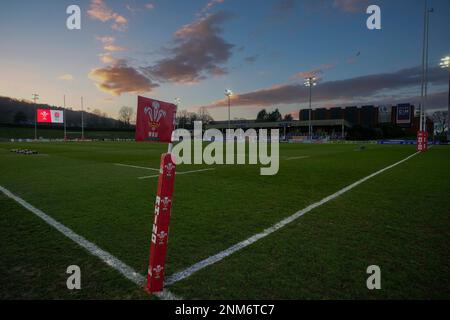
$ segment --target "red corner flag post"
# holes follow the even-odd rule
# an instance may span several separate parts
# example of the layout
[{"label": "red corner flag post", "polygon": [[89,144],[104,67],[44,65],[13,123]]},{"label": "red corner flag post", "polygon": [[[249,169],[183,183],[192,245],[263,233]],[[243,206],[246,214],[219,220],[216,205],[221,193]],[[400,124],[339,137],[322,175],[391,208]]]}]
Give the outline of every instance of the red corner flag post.
[{"label": "red corner flag post", "polygon": [[[167,250],[169,227],[171,213],[176,165],[170,152],[171,147],[169,144],[169,152],[161,155],[160,172],[158,183],[151,240],[150,254],[146,289],[149,293],[162,292],[164,283],[165,262]],[[142,97],[138,97],[138,106],[136,126],[136,141],[157,142],[166,142],[171,144],[172,133],[175,126],[175,117],[177,107],[173,104],[163,102]]]},{"label": "red corner flag post", "polygon": [[417,134],[417,151],[422,152],[427,151],[428,149],[428,132],[424,131],[418,131]]},{"label": "red corner flag post", "polygon": [[160,175],[158,182],[158,186],[156,199],[154,219],[151,242],[149,268],[147,278],[147,291],[151,293],[155,292],[159,292],[163,290],[163,285],[165,269],[165,262],[167,250],[169,227],[172,204],[172,199],[174,187],[175,171],[176,167],[169,152],[161,155]]}]

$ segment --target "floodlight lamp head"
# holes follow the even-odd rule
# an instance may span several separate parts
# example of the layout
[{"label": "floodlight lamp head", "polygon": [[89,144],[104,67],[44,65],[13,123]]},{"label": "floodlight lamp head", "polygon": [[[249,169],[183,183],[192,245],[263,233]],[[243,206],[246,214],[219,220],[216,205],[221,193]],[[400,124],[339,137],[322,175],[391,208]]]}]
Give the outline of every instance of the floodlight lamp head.
[{"label": "floodlight lamp head", "polygon": [[225,95],[229,97],[233,95],[233,93],[231,89],[226,89],[225,91]]},{"label": "floodlight lamp head", "polygon": [[446,57],[441,59],[441,63],[440,64],[441,68],[449,68],[450,66],[450,57],[448,56]]}]

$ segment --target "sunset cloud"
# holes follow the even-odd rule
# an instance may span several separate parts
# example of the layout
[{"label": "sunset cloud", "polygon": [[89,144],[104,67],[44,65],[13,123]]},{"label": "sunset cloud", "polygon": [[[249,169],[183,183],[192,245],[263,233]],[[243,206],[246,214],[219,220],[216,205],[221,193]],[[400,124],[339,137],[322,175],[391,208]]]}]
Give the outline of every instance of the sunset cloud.
[{"label": "sunset cloud", "polygon": [[113,23],[111,27],[116,30],[122,31],[126,29],[128,21],[125,17],[115,12],[110,8],[106,4],[104,0],[92,0],[90,6],[89,10],[87,12],[88,16],[94,19],[104,22],[112,21]]},{"label": "sunset cloud", "polygon": [[302,79],[310,77],[316,77],[321,74],[325,71],[333,68],[335,66],[332,64],[324,64],[314,69],[306,71],[302,71],[295,74],[293,78],[302,78]]},{"label": "sunset cloud", "polygon": [[[335,103],[341,102],[347,104],[351,104],[356,102],[393,100],[398,95],[396,92],[417,87],[420,85],[421,77],[421,68],[418,67],[404,69],[390,73],[385,73],[362,76],[343,80],[331,81],[320,83],[314,90],[314,101],[316,104]],[[267,107],[283,104],[304,103],[308,102],[308,94],[307,89],[301,84],[283,84],[250,92],[235,95],[233,98],[233,105],[238,106],[244,106]],[[436,67],[429,70],[429,78],[430,84],[437,85],[447,84],[448,76],[440,68]],[[206,106],[210,108],[221,107],[226,106],[226,100],[222,99]]]},{"label": "sunset cloud", "polygon": [[104,44],[107,45],[107,44],[111,44],[115,42],[115,38],[111,36],[98,36],[95,38]]},{"label": "sunset cloud", "polygon": [[369,1],[367,0],[334,0],[333,4],[336,8],[337,7],[346,12],[353,13],[355,13],[359,11],[364,12],[366,11],[362,9],[366,6],[368,6]]},{"label": "sunset cloud", "polygon": [[115,44],[115,38],[111,36],[97,36],[96,39],[101,42],[104,46],[103,48],[105,51],[112,52],[118,52],[125,51],[128,49]]},{"label": "sunset cloud", "polygon": [[244,58],[244,61],[249,64],[251,64],[255,63],[259,56],[260,55],[252,55],[254,56],[249,56]]},{"label": "sunset cloud", "polygon": [[144,7],[148,10],[153,10],[155,7],[156,6],[152,3],[146,3]]},{"label": "sunset cloud", "polygon": [[58,79],[67,81],[71,81],[75,79],[74,78],[73,75],[69,74],[65,74],[60,76],[59,75]]},{"label": "sunset cloud", "polygon": [[200,15],[203,15],[210,11],[213,7],[224,2],[226,0],[210,0],[203,8],[200,12]]},{"label": "sunset cloud", "polygon": [[190,83],[194,83],[204,79],[208,76],[214,76],[226,74],[227,72],[223,65],[228,61],[232,54],[233,45],[225,41],[221,36],[222,31],[221,24],[229,19],[231,15],[224,12],[211,14],[179,29],[174,35],[174,46],[168,50],[168,57],[158,61],[155,65],[145,68],[145,71],[148,76],[163,82]]},{"label": "sunset cloud", "polygon": [[104,92],[111,94],[115,96],[119,96],[124,93],[132,93],[137,94],[151,91],[159,86],[132,67],[127,65],[126,61],[122,60],[117,60],[114,64],[103,68],[99,68],[91,70],[88,77],[95,81],[98,89]]},{"label": "sunset cloud", "polygon": [[113,57],[110,53],[104,53],[99,55],[100,61],[106,64],[113,64],[117,62],[117,59]]},{"label": "sunset cloud", "polygon": [[104,46],[104,50],[111,52],[117,52],[126,51],[127,49],[123,47],[118,46],[113,44],[109,44]]},{"label": "sunset cloud", "polygon": [[127,10],[134,14],[137,13],[141,12],[145,10],[150,11],[155,9],[155,5],[152,3],[147,3],[142,6],[135,6],[130,4],[126,4],[126,6],[125,6]]}]

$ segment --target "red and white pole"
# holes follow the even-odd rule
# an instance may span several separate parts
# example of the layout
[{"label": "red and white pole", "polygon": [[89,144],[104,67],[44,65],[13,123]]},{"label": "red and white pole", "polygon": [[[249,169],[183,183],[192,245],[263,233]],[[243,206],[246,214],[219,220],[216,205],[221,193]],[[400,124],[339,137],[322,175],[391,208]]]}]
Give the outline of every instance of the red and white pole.
[{"label": "red and white pole", "polygon": [[165,263],[167,251],[169,228],[172,205],[172,198],[174,190],[174,185],[176,169],[169,146],[169,153],[165,153],[161,155],[160,172],[155,207],[153,228],[151,242],[150,255],[146,290],[151,294],[162,291],[164,285]]},{"label": "red and white pole", "polygon": [[417,143],[416,148],[418,152],[424,152],[428,150],[428,132],[426,131],[418,131],[417,134]]}]

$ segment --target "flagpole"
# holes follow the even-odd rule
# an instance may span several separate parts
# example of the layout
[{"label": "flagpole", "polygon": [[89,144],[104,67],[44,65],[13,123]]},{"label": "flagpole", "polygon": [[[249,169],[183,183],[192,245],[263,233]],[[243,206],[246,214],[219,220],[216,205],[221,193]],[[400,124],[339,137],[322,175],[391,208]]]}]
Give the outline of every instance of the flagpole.
[{"label": "flagpole", "polygon": [[82,134],[81,139],[84,140],[84,116],[83,101],[83,97],[81,97],[81,118]]},{"label": "flagpole", "polygon": [[[174,136],[174,132],[172,131],[170,143],[168,145],[168,153],[170,154],[172,153],[173,145]],[[178,112],[179,105],[181,104],[181,99],[179,98],[175,98],[175,103],[177,111]],[[173,120],[176,121],[176,119]],[[176,113],[175,116],[176,118]],[[176,125],[175,126],[176,128]]]},{"label": "flagpole", "polygon": [[36,102],[39,98],[39,94],[34,93],[32,94],[33,98],[35,107],[35,122],[34,139],[36,142],[37,138],[37,106]]},{"label": "flagpole", "polygon": [[65,101],[66,96],[64,94],[64,109],[63,113],[64,117],[63,115],[64,119],[64,140],[65,142],[67,138],[66,133],[66,115],[67,117],[66,112],[66,99]]}]

